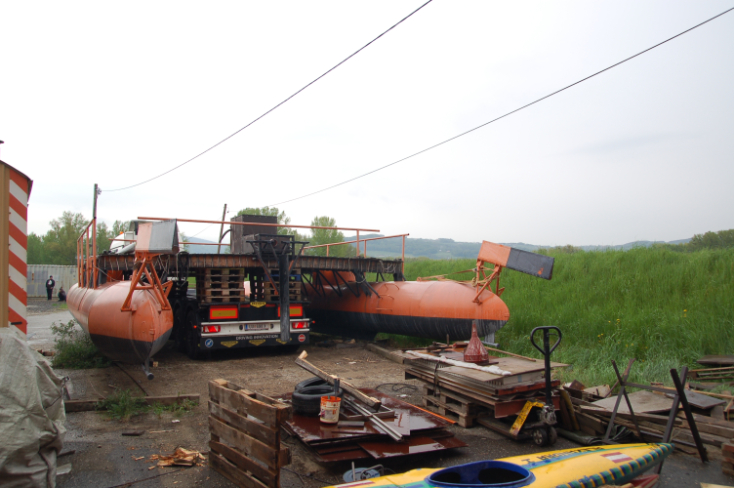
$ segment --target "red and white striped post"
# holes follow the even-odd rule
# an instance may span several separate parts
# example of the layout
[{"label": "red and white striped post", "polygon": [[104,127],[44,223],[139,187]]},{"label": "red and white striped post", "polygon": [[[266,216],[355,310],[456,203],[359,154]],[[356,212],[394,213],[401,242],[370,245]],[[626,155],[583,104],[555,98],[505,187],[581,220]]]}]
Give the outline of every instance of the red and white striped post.
[{"label": "red and white striped post", "polygon": [[0,203],[2,210],[0,214],[0,327],[15,326],[25,334],[27,330],[27,224],[27,207],[33,181],[25,175],[6,163],[0,160],[0,188],[2,192]]}]

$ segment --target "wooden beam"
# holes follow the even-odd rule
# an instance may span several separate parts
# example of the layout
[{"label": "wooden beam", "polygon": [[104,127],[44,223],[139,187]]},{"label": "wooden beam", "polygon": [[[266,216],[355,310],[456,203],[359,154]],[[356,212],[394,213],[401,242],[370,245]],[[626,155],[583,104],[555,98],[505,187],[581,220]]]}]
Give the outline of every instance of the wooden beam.
[{"label": "wooden beam", "polygon": [[374,409],[378,409],[381,405],[381,401],[376,398],[368,396],[349,383],[341,379],[334,375],[329,374],[317,368],[317,367],[305,360],[307,356],[307,352],[303,351],[296,360],[296,364],[330,384],[333,385],[335,380],[339,380],[340,387],[362,402]]},{"label": "wooden beam", "polygon": [[[193,401],[198,403],[200,399],[200,395],[196,394],[181,394],[183,395],[147,397],[137,397],[132,400],[141,400],[143,404],[148,405],[158,404],[167,405],[172,405],[183,402],[185,400]],[[70,400],[64,401],[65,410],[67,413],[74,412],[91,411],[98,410],[97,405],[104,399],[100,399],[96,400]]]}]

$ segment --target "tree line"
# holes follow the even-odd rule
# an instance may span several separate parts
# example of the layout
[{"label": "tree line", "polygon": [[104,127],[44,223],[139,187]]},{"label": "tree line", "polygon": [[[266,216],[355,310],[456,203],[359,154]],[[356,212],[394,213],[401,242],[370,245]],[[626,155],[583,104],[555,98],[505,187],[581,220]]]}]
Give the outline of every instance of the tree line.
[{"label": "tree line", "polygon": [[[50,229],[44,236],[33,233],[28,234],[27,259],[27,264],[42,264],[75,265],[76,261],[77,240],[90,221],[84,217],[82,213],[76,213],[64,211],[61,217],[50,222]],[[121,221],[115,221],[111,229],[106,223],[97,221],[97,252],[100,253],[109,249],[113,238],[120,234],[127,226],[127,222]]]},{"label": "tree line", "polygon": [[[32,233],[28,234],[27,257],[27,264],[36,264],[76,265],[77,240],[90,221],[80,213],[64,211],[60,217],[49,222],[51,228],[43,235]],[[337,230],[313,229],[310,235],[301,234],[294,229],[286,228],[278,228],[278,234],[294,235],[296,241],[308,241],[311,246],[344,241],[344,234]],[[104,222],[97,221],[97,253],[99,254],[110,249],[111,241],[128,227],[128,222],[116,220],[111,228]],[[291,219],[283,212],[274,207],[264,207],[262,208],[246,208],[239,211],[236,215],[263,215],[274,216],[280,224],[288,225]],[[351,245],[332,246],[329,256],[347,257],[356,255],[356,248]],[[311,226],[332,227],[336,226],[335,219],[327,216],[317,216],[311,221]],[[325,248],[306,250],[306,254],[323,256],[327,253]],[[181,232],[181,238],[185,243],[186,237]]]}]

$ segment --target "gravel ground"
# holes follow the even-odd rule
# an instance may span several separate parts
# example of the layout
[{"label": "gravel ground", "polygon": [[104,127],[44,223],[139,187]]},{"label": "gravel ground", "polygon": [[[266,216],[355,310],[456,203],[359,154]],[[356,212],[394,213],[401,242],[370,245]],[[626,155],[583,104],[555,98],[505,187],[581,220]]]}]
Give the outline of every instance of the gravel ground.
[{"label": "gravel ground", "polygon": [[[226,487],[235,486],[207,466],[181,469],[167,468],[147,469],[152,465],[145,462],[152,454],[170,454],[177,446],[208,452],[209,431],[207,419],[208,381],[222,377],[265,395],[275,396],[292,390],[295,384],[312,376],[294,363],[299,352],[257,348],[222,351],[206,361],[193,361],[168,347],[158,354],[154,381],[147,381],[138,365],[125,365],[95,370],[57,370],[58,375],[71,377],[75,398],[98,399],[120,389],[128,389],[141,396],[174,395],[180,393],[199,393],[202,403],[191,412],[182,416],[143,414],[125,422],[112,421],[96,411],[67,414],[65,449],[77,451],[71,457],[73,468],[71,473],[58,478],[59,488],[133,486],[137,488],[156,487]],[[384,393],[421,405],[417,380],[404,381],[403,367],[365,349],[359,342],[352,346],[345,344],[329,347],[306,346],[310,361],[321,369],[339,375],[359,387],[377,388]],[[449,428],[469,447],[415,456],[387,459],[379,463],[396,472],[422,467],[438,467],[544,451],[530,443],[513,442],[480,426],[467,429],[454,425]],[[342,474],[352,467],[349,463],[319,465],[298,440],[286,436],[284,442],[292,449],[292,464],[283,469],[282,488],[312,488],[340,483]],[[734,478],[721,474],[720,451],[710,447],[711,462],[705,466],[694,456],[675,452],[666,462],[660,486],[664,488],[698,487],[700,482],[734,485]],[[42,337],[44,324],[51,325],[51,318],[72,317],[63,314],[65,305],[32,298],[29,302],[29,319],[34,321],[34,333]],[[572,442],[560,438],[553,449],[577,447]],[[138,437],[122,437],[121,432],[141,429],[145,433]],[[356,462],[357,467],[378,464],[374,459]]]}]

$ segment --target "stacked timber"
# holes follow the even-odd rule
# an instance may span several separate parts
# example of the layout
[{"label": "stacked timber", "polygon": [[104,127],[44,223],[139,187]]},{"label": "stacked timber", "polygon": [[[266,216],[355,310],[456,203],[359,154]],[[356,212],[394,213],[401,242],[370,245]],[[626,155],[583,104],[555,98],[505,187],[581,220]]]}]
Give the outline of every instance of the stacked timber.
[{"label": "stacked timber", "polygon": [[722,473],[729,475],[734,475],[734,441],[730,441],[722,444]]},{"label": "stacked timber", "polygon": [[245,273],[244,268],[205,268],[196,273],[196,287],[197,299],[202,302],[209,303],[233,303],[245,301],[245,296],[244,281]]},{"label": "stacked timber", "polygon": [[[544,364],[541,360],[526,359],[519,357],[490,357],[490,365],[480,370],[462,366],[443,363],[412,354],[427,355],[443,358],[459,360],[462,356],[464,343],[454,345],[415,351],[407,351],[404,363],[406,378],[417,378],[425,383],[422,401],[425,407],[442,415],[457,419],[459,425],[470,428],[478,417],[488,415],[495,418],[503,418],[515,415],[520,411],[528,400],[545,402]],[[559,408],[557,389],[560,384],[559,380],[553,380],[551,384],[554,396],[554,405]],[[553,362],[552,368],[564,367],[567,365]],[[494,373],[488,370],[495,366]]]},{"label": "stacked timber", "polygon": [[239,486],[251,488],[280,488],[280,468],[290,463],[290,452],[288,448],[281,446],[281,428],[290,417],[292,410],[290,406],[261,394],[249,391],[223,379],[219,379],[209,382],[209,423],[211,436],[210,447],[210,461],[211,467]]},{"label": "stacked timber", "polygon": [[[695,449],[695,442],[689,426],[682,411],[671,412],[673,400],[665,395],[644,391],[638,391],[627,395],[633,405],[634,419],[626,405],[626,401],[622,399],[614,424],[627,428],[644,442],[658,442],[663,438],[670,416],[674,414],[673,427],[670,441],[679,449],[689,452],[695,452],[685,447]],[[613,396],[605,400],[592,403],[578,398],[570,397],[571,409],[564,402],[561,413],[563,428],[580,431],[589,436],[601,438],[605,435],[612,415],[613,406],[617,397]],[[734,423],[704,415],[694,413],[693,417],[703,444],[717,447],[721,447],[734,437]],[[686,391],[689,402],[695,408],[694,402],[699,402],[698,396],[694,392]],[[706,402],[706,409],[698,407],[699,411],[708,413],[716,406],[716,402]],[[638,431],[633,419],[637,420]],[[565,390],[562,394],[568,395]]]}]

